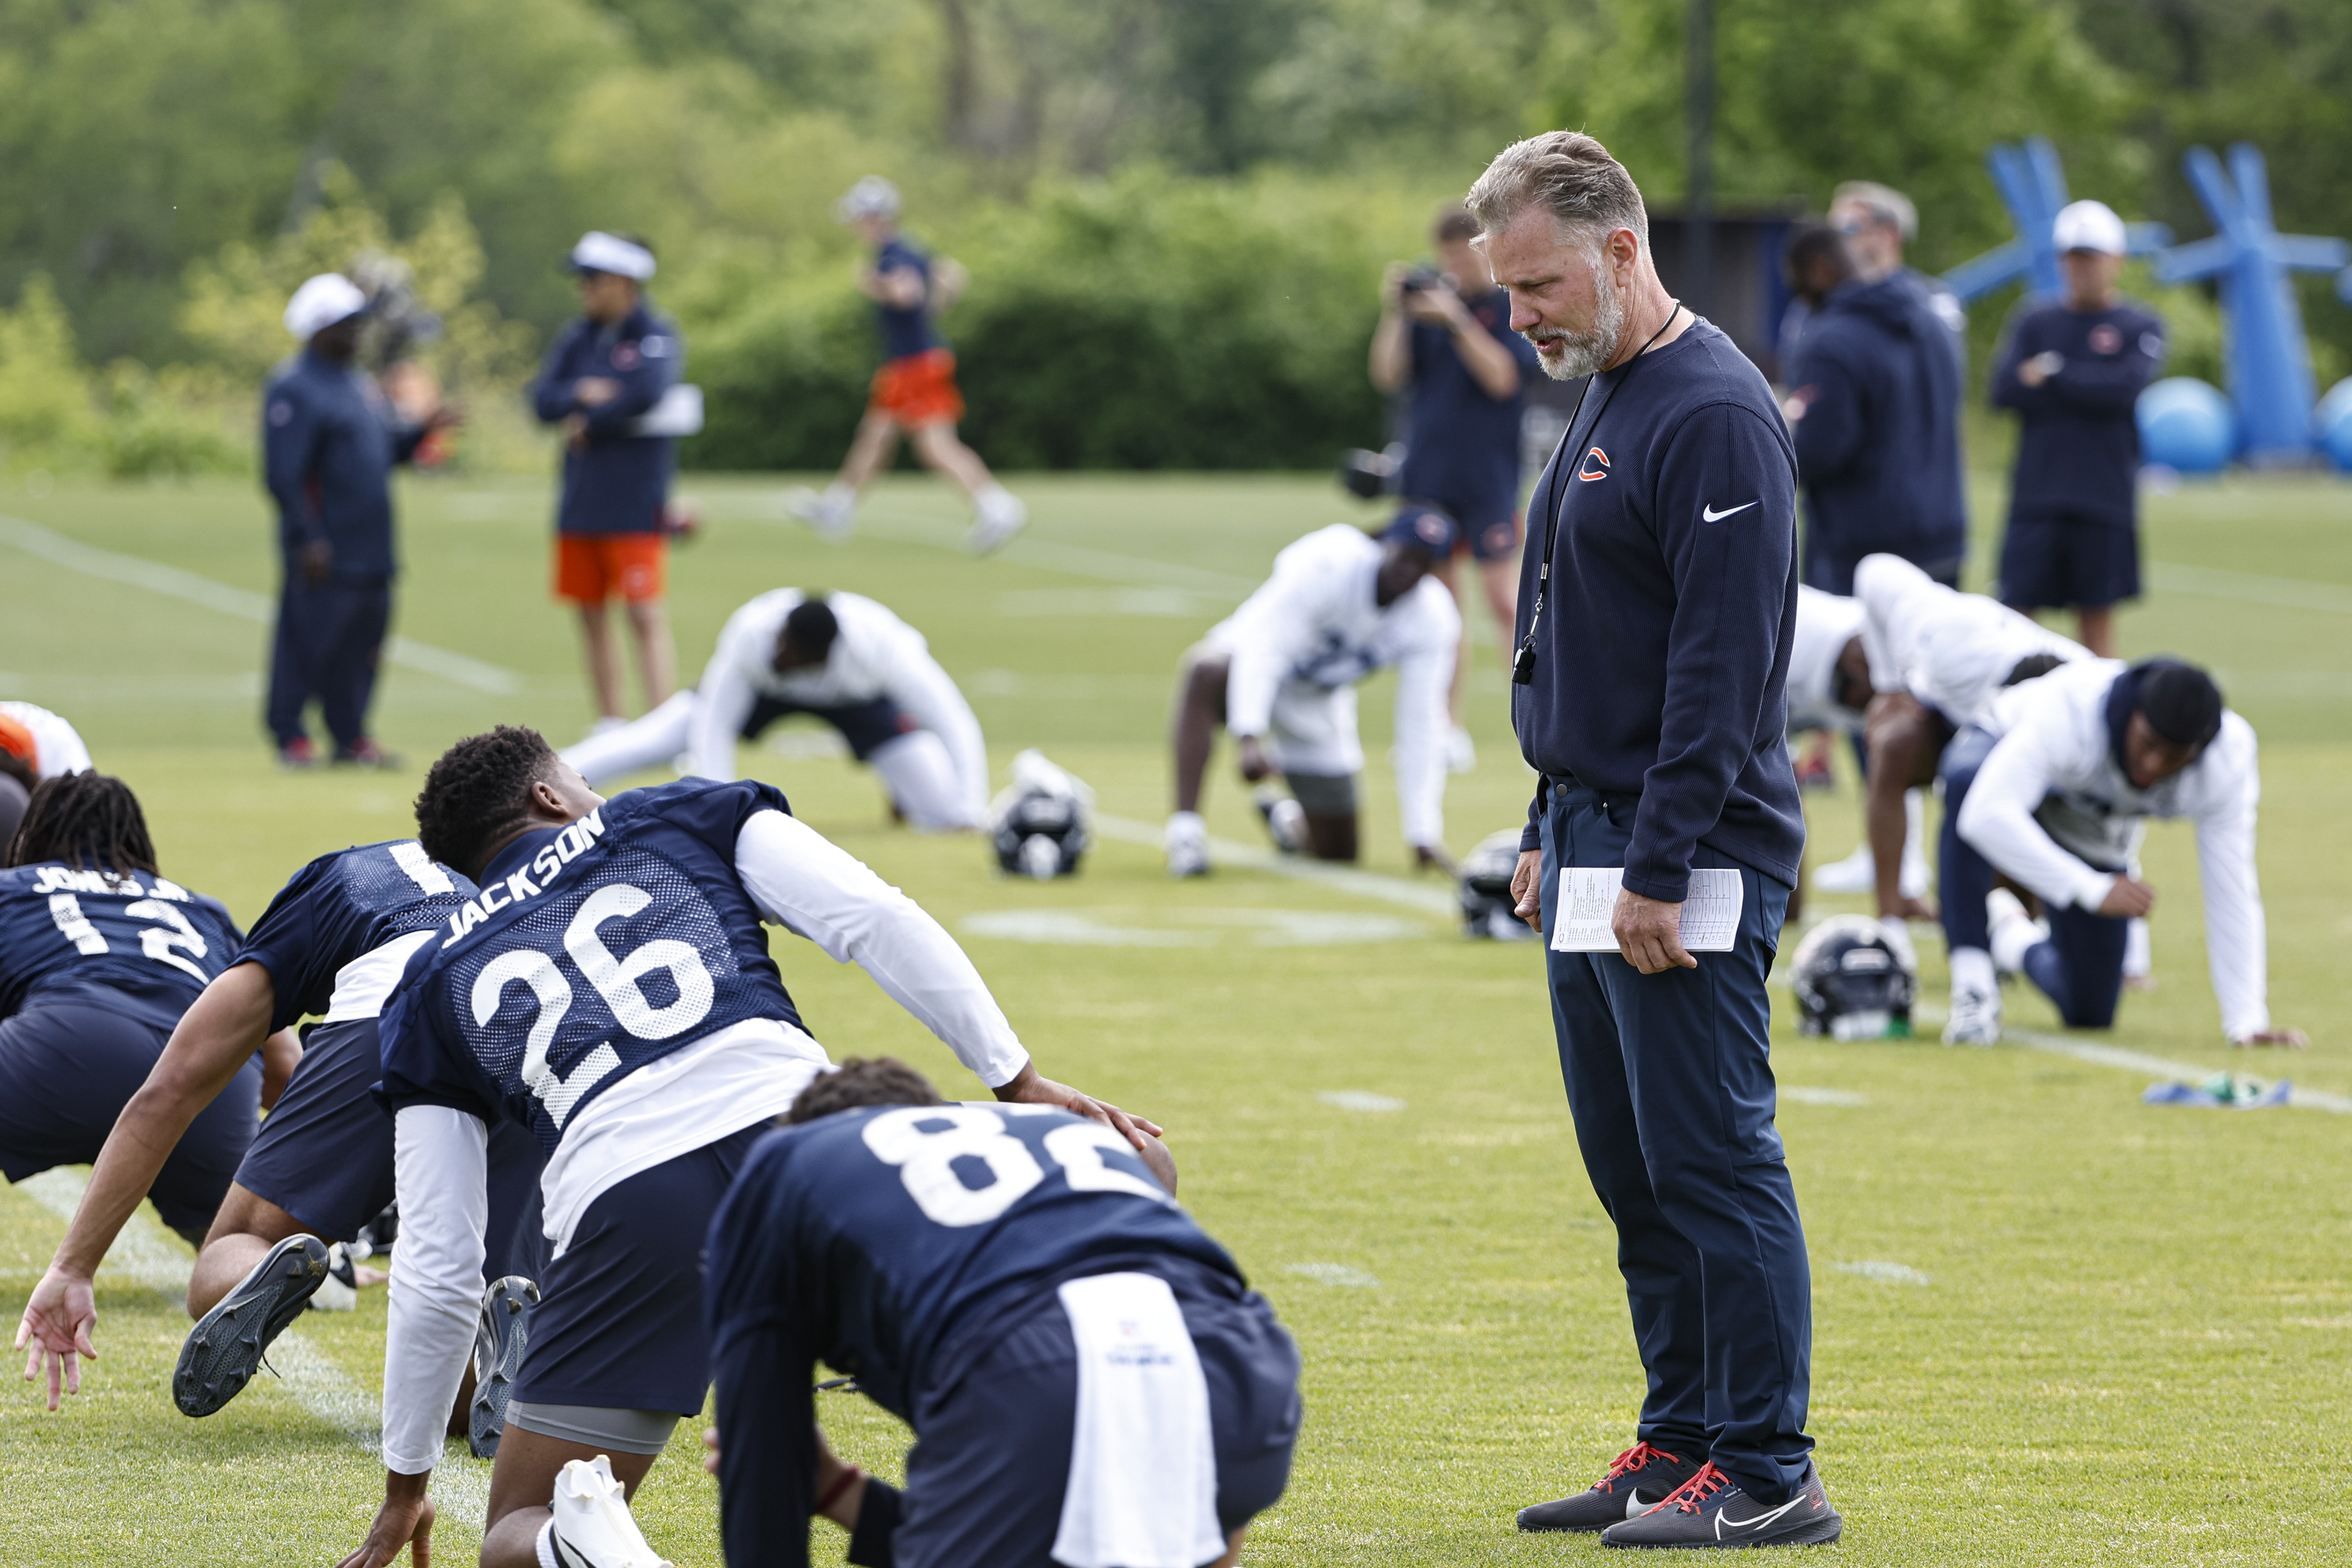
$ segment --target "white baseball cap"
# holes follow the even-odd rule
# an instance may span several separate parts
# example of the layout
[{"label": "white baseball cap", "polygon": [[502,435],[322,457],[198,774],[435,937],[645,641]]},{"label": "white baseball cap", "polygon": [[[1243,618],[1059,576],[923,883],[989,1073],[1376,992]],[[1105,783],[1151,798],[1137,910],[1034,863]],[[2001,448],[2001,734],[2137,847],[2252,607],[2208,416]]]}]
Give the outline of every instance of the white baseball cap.
[{"label": "white baseball cap", "polygon": [[367,295],[344,275],[331,273],[313,276],[301,284],[292,296],[282,318],[289,333],[306,342],[321,330],[365,311],[368,304]]},{"label": "white baseball cap", "polygon": [[845,223],[863,218],[894,218],[900,213],[902,204],[899,191],[889,180],[877,175],[868,175],[858,180],[835,204],[835,211],[837,220]]},{"label": "white baseball cap", "polygon": [[656,258],[646,247],[603,231],[590,231],[580,239],[570,255],[570,261],[574,269],[614,274],[642,282],[652,278],[656,270]]},{"label": "white baseball cap", "polygon": [[2127,238],[2125,222],[2106,205],[2095,200],[2080,200],[2068,205],[2056,215],[2053,225],[2053,243],[2060,254],[2074,250],[2088,250],[2120,257],[2127,252]]}]

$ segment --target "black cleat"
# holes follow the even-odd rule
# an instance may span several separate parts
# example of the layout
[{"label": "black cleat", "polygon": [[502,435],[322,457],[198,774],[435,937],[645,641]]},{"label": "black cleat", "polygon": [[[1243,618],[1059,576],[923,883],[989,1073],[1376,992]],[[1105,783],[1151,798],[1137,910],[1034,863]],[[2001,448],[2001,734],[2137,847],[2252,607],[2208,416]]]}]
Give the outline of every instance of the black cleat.
[{"label": "black cleat", "polygon": [[1687,1460],[1643,1441],[1617,1456],[1601,1479],[1586,1491],[1566,1499],[1522,1509],[1517,1515],[1518,1529],[1528,1531],[1600,1531],[1654,1509],[1700,1470],[1700,1461]]},{"label": "black cleat", "polygon": [[541,1298],[536,1284],[518,1274],[499,1279],[487,1289],[480,1310],[473,1360],[475,1387],[468,1411],[468,1447],[475,1458],[492,1458],[496,1455],[515,1377],[527,1349],[530,1317]]},{"label": "black cleat", "polygon": [[1727,1549],[1821,1545],[1839,1539],[1843,1520],[1827,1499],[1816,1468],[1809,1462],[1801,1482],[1787,1502],[1769,1505],[1749,1495],[1710,1462],[1659,1507],[1609,1528],[1601,1540],[1608,1547],[1661,1549]]},{"label": "black cleat", "polygon": [[314,1236],[298,1235],[281,1242],[191,1329],[172,1378],[174,1403],[184,1415],[199,1418],[217,1412],[239,1393],[260,1366],[268,1347],[302,1311],[329,1272],[328,1247]]}]

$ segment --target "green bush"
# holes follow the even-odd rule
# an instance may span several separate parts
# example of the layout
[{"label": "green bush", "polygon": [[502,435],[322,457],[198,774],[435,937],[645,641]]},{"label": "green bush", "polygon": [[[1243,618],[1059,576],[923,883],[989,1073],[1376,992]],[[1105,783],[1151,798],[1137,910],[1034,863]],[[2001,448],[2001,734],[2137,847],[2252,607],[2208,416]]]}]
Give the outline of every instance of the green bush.
[{"label": "green bush", "polygon": [[[1383,237],[1399,225],[1367,217],[1360,194],[1331,187],[1181,182],[1145,173],[1040,194],[1027,207],[994,209],[974,232],[945,237],[975,277],[970,296],[945,318],[970,409],[963,431],[991,464],[1006,468],[1314,468],[1381,435],[1381,403],[1365,376]],[[879,358],[868,305],[837,286],[816,297],[779,292],[693,338],[689,373],[706,390],[709,426],[682,456],[690,466],[826,468],[837,461],[859,415],[865,380]]]}]

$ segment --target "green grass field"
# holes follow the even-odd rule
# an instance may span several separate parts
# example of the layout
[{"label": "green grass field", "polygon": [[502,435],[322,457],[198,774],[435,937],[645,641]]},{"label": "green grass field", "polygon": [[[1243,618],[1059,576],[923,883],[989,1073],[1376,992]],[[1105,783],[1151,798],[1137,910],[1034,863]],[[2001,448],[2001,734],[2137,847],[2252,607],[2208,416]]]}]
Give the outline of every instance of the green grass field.
[{"label": "green grass field", "polygon": [[[1165,1122],[1193,1212],[1232,1248],[1304,1344],[1308,1419],[1290,1493],[1254,1531],[1246,1560],[1265,1564],[1540,1563],[1597,1556],[1591,1539],[1517,1536],[1514,1510],[1585,1486],[1630,1436],[1641,1384],[1608,1229],[1576,1157],[1532,946],[1463,942],[1441,911],[1444,884],[1406,879],[1385,770],[1369,774],[1368,884],[1332,885],[1234,864],[1202,882],[1171,886],[1153,847],[1107,833],[1080,878],[1046,887],[999,879],[980,844],[888,830],[873,781],[791,729],[750,759],[801,811],[960,931],[1044,1068]],[[1779,1017],[1781,1119],[1815,1263],[1814,1431],[1852,1562],[1908,1564],[2340,1562],[2352,1548],[2343,1489],[2352,1344],[2352,1120],[2307,1109],[2238,1114],[2143,1107],[2149,1074],[2033,1047],[1801,1042]],[[273,573],[264,507],[247,488],[0,490],[0,692],[62,710],[146,801],[167,874],[252,920],[287,873],[317,852],[402,832],[422,765],[452,738],[504,720],[571,740],[588,719],[572,629],[548,597],[544,486],[408,480],[400,631],[478,665],[390,668],[378,707],[380,733],[410,762],[398,775],[278,773],[257,727],[263,626],[248,616]],[[1175,659],[1298,532],[1355,512],[1321,479],[1029,479],[1035,526],[1000,558],[975,563],[956,551],[961,509],[921,479],[890,480],[851,544],[835,549],[782,521],[775,481],[695,479],[710,526],[676,562],[672,604],[688,670],[742,598],[783,583],[871,593],[921,627],[973,700],[998,764],[1034,743],[1091,782],[1108,817],[1157,825],[1167,808],[1162,731]],[[2208,1069],[2235,1065],[2352,1093],[2346,776],[2352,773],[2352,488],[2287,479],[2186,489],[2150,503],[2154,592],[2123,624],[2129,651],[2174,650],[2211,663],[2265,743],[2262,854],[2276,1017],[2312,1033],[2308,1057],[2248,1063],[2222,1047],[2204,964],[2188,830],[2151,833],[2158,992],[2127,998],[2110,1045]],[[303,1322],[294,1383],[267,1380],[202,1424],[176,1415],[166,1385],[186,1321],[162,1280],[185,1249],[146,1222],[144,1264],[101,1277],[99,1367],[59,1415],[12,1381],[0,1393],[0,1564],[332,1561],[359,1541],[381,1489],[376,1460],[354,1440],[380,1380],[383,1293]],[[836,1055],[896,1051],[965,1091],[971,1079],[861,975],[780,934],[778,958],[814,1031]],[[1482,765],[1449,787],[1448,831],[1456,851],[1521,817],[1528,784],[1509,737],[1492,629],[1480,611],[1472,719]],[[712,1489],[685,1427],[638,1502],[653,1542],[684,1564],[719,1563]],[[59,1236],[69,1182],[0,1193],[0,1281],[13,1315]],[[849,1456],[894,1474],[904,1430],[851,1395],[822,1407]],[[1065,945],[996,936],[1034,910],[1079,910],[1116,941]],[[1859,832],[1852,785],[1814,802],[1819,858],[1844,854]],[[1247,843],[1259,836],[1243,791],[1219,773],[1212,831]],[[2049,1007],[2013,991],[2011,1023],[2062,1045]],[[436,1538],[452,1561],[470,1559],[473,1528],[451,1515]],[[1363,703],[1375,759],[1387,736],[1385,680]],[[1940,942],[1922,940],[1927,995],[1941,1001]],[[443,1477],[459,1500],[483,1468],[453,1457]],[[819,1561],[840,1561],[841,1532],[819,1526]],[[232,592],[124,565],[159,562]]]}]

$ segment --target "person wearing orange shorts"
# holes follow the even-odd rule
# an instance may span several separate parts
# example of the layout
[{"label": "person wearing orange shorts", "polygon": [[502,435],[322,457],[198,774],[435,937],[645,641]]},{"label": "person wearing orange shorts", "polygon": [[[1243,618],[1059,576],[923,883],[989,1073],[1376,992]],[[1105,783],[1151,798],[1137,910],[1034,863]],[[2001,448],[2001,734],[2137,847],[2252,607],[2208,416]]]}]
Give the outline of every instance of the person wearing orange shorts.
[{"label": "person wearing orange shorts", "polygon": [[932,257],[898,232],[899,194],[888,181],[870,175],[859,181],[836,206],[836,214],[874,247],[873,260],[859,267],[856,285],[876,303],[887,357],[872,382],[868,405],[840,473],[825,492],[797,489],[787,496],[787,507],[828,539],[842,540],[851,531],[858,494],[889,461],[903,433],[923,464],[960,483],[974,502],[975,521],[966,542],[977,553],[987,554],[1011,539],[1028,521],[1025,506],[994,479],[982,460],[955,435],[965,406],[954,379],[955,356],[939,329],[935,316],[961,293],[968,276],[951,258]]},{"label": "person wearing orange shorts", "polygon": [[655,257],[640,240],[592,231],[571,254],[584,315],[551,349],[532,394],[539,418],[562,429],[564,447],[554,567],[554,595],[578,609],[600,733],[625,722],[619,655],[607,617],[607,604],[618,597],[635,638],[647,710],[667,700],[675,687],[676,654],[666,610],[667,536],[664,529],[676,444],[670,436],[644,433],[641,424],[682,374],[685,349],[675,325],[653,310],[643,297],[643,284],[655,272]]}]

